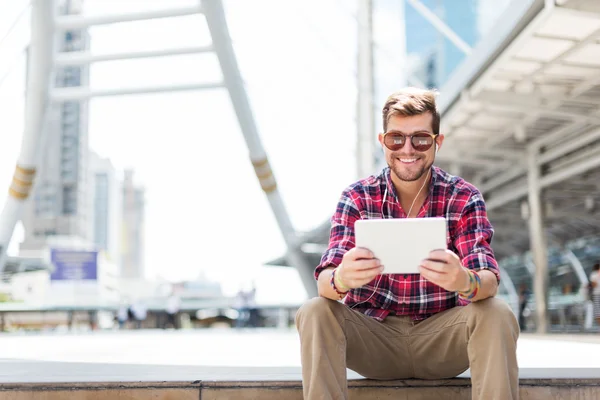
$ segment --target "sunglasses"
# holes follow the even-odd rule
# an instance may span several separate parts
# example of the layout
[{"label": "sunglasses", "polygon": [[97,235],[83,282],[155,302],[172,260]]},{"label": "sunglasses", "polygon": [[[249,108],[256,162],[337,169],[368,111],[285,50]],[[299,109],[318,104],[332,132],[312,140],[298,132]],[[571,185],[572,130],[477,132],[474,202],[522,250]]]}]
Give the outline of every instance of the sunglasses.
[{"label": "sunglasses", "polygon": [[425,132],[421,132],[410,135],[405,135],[398,132],[390,131],[383,134],[383,140],[384,144],[389,150],[394,151],[402,149],[408,138],[411,142],[411,146],[417,151],[422,152],[429,150],[435,142],[435,138],[437,135]]}]

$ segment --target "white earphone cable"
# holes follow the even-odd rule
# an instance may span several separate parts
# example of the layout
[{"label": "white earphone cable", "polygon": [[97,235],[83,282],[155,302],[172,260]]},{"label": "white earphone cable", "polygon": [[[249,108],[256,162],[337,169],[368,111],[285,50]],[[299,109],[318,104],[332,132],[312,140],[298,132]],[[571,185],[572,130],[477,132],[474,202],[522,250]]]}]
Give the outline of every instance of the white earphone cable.
[{"label": "white earphone cable", "polygon": [[[378,288],[382,278],[382,274],[380,274],[371,295],[365,300],[360,302],[353,305],[350,309],[352,309],[358,305],[362,304],[369,301],[375,294]],[[428,180],[431,171],[431,167],[428,172],[427,177],[423,183],[420,189],[414,199],[407,215],[407,219],[409,217],[413,207],[417,199]],[[387,184],[386,186],[384,194],[382,201],[382,208],[381,210],[382,218],[384,218],[383,208],[385,201],[386,196],[387,198]]]}]

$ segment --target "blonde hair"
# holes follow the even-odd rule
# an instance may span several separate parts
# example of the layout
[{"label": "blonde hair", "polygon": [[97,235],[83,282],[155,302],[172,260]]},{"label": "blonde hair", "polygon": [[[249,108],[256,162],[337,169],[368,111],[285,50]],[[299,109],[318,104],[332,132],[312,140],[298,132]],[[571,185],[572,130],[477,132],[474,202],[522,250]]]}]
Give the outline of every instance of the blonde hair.
[{"label": "blonde hair", "polygon": [[386,132],[389,119],[392,115],[409,116],[413,116],[428,113],[432,113],[432,133],[436,135],[439,134],[440,122],[440,115],[436,105],[436,99],[438,92],[434,90],[428,90],[412,87],[408,87],[390,95],[387,99],[382,111],[383,117],[383,126],[384,132]]}]

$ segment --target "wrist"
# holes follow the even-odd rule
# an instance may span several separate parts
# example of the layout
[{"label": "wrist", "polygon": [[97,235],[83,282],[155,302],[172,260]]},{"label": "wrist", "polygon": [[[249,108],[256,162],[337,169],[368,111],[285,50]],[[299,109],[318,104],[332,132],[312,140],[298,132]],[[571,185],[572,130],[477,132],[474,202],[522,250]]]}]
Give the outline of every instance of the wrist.
[{"label": "wrist", "polygon": [[457,291],[460,293],[464,293],[469,292],[472,290],[473,286],[473,282],[474,280],[470,272],[467,268],[462,267],[463,273],[463,285]]},{"label": "wrist", "polygon": [[458,295],[464,299],[470,300],[476,297],[481,287],[481,280],[478,274],[474,270],[466,269],[469,276],[469,288],[465,291],[458,291]]},{"label": "wrist", "polygon": [[330,284],[333,289],[339,297],[340,301],[347,294],[350,289],[343,284],[339,278],[338,274],[335,272],[339,272],[337,268],[332,271],[331,279],[330,280]]},{"label": "wrist", "polygon": [[342,292],[347,292],[351,289],[343,283],[341,275],[341,271],[338,266],[338,268],[336,268],[335,279],[335,283],[337,288]]}]

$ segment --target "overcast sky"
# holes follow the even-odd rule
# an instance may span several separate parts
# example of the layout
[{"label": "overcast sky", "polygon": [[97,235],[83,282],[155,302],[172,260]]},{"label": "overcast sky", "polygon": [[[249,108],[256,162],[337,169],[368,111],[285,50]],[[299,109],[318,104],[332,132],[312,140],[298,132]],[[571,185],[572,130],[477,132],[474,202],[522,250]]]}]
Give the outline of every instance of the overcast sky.
[{"label": "overcast sky", "polygon": [[[102,156],[109,157],[118,169],[133,167],[141,184],[147,188],[146,269],[148,278],[159,276],[172,280],[193,279],[203,272],[208,278],[221,281],[226,291],[234,291],[242,282],[257,281],[260,296],[272,285],[272,290],[290,298],[302,298],[304,294],[295,271],[263,270],[261,264],[283,254],[285,247],[269,204],[258,183],[250,163],[246,145],[225,90],[93,99],[90,110],[90,147]],[[336,1],[280,2],[272,0],[246,1],[226,1],[228,20],[261,138],[275,172],[282,195],[296,229],[309,230],[330,216],[342,189],[355,178],[354,147],[355,136],[354,27],[351,7],[340,7]],[[194,55],[159,59],[115,62],[94,65],[91,70],[91,88],[127,87],[216,81],[221,75],[213,55]],[[91,28],[92,52],[98,54],[121,51],[183,47],[211,43],[202,15],[182,18]],[[22,105],[14,96],[22,96],[22,60],[0,89],[4,129],[10,129],[11,135],[3,135],[1,169],[1,182],[9,182],[20,144]],[[91,15],[164,7],[165,1],[87,1],[86,12]],[[195,2],[168,0],[174,7]]]},{"label": "overcast sky", "polygon": [[[91,100],[89,137],[91,150],[110,158],[119,171],[131,167],[147,190],[146,269],[148,278],[161,277],[171,280],[194,279],[201,273],[222,283],[225,291],[230,292],[255,279],[265,301],[283,298],[296,302],[305,296],[295,271],[261,267],[264,262],[282,255],[285,247],[269,204],[259,185],[249,161],[248,150],[225,89],[207,91],[100,98]],[[300,2],[269,0],[227,0],[226,5],[228,23],[261,138],[275,172],[279,188],[297,231],[310,230],[331,216],[342,189],[356,178],[354,157],[356,93],[356,27],[354,3],[343,0],[307,0]],[[24,45],[28,39],[28,16],[24,0],[0,1],[0,40],[12,22],[26,11],[5,42],[0,42],[0,100],[2,139],[0,146],[0,184],[7,187],[19,152],[23,120]],[[192,55],[158,59],[98,63],[91,68],[91,88],[132,87],[218,81],[221,75],[214,55]],[[194,46],[212,42],[202,15],[90,28],[92,52],[96,54]],[[402,56],[394,51],[401,38],[397,2],[387,1],[375,16],[380,68],[379,86],[395,90],[402,81]],[[85,14],[97,15],[195,4],[197,0],[87,0]],[[11,249],[14,253],[23,232],[18,228]],[[382,102],[387,91],[383,89],[377,101]],[[6,195],[0,192],[0,204]]]}]

